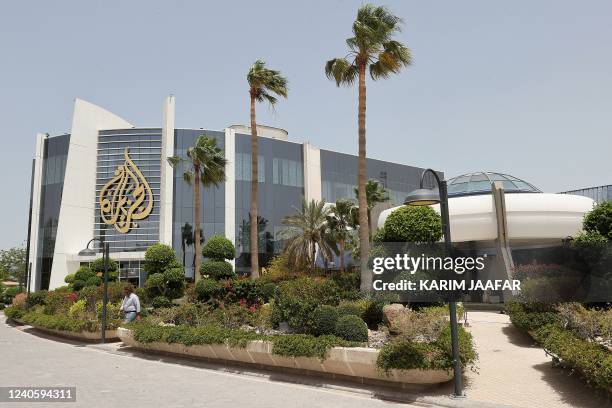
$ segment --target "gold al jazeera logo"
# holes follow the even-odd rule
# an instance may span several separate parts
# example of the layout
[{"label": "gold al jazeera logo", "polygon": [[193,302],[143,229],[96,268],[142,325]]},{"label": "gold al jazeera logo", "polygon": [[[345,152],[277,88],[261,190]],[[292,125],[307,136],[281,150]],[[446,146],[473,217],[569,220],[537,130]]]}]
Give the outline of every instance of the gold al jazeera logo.
[{"label": "gold al jazeera logo", "polygon": [[104,185],[100,192],[100,211],[101,217],[105,224],[114,226],[116,230],[122,233],[127,233],[133,228],[138,227],[134,221],[144,219],[149,216],[153,208],[154,203],[152,191],[146,179],[140,170],[130,158],[128,149],[126,147],[124,155],[125,163],[117,167],[113,178]]}]

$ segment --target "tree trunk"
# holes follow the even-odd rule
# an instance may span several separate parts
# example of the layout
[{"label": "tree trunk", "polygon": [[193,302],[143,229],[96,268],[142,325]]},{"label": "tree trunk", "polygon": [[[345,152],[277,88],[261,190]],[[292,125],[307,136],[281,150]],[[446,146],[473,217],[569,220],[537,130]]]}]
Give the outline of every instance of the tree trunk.
[{"label": "tree trunk", "polygon": [[196,282],[200,279],[201,251],[201,211],[200,180],[200,168],[199,165],[194,167],[194,220],[195,228],[194,232],[195,238],[194,249],[195,253],[194,278]]},{"label": "tree trunk", "polygon": [[345,272],[345,262],[344,255],[345,249],[344,239],[341,239],[339,242],[340,262],[340,272],[343,273]]},{"label": "tree trunk", "polygon": [[251,271],[251,278],[255,279],[259,278],[258,245],[258,225],[257,221],[258,209],[258,153],[257,132],[255,102],[255,96],[251,91],[250,100],[250,107],[252,162],[251,165],[251,194],[250,217],[250,249]]},{"label": "tree trunk", "polygon": [[312,242],[314,243],[311,243],[311,254],[312,270],[313,272],[316,268],[316,243]]},{"label": "tree trunk", "polygon": [[367,212],[368,228],[368,239],[370,243],[372,240],[372,235],[371,231],[372,227],[371,222],[371,211],[369,208]]},{"label": "tree trunk", "polygon": [[358,62],[359,73],[358,96],[359,94],[358,107],[358,142],[359,146],[358,155],[358,198],[360,250],[360,275],[361,279],[360,288],[363,291],[370,291],[372,283],[372,276],[368,268],[369,244],[369,229],[367,209],[366,185],[366,84],[365,80],[367,60],[361,58]]}]

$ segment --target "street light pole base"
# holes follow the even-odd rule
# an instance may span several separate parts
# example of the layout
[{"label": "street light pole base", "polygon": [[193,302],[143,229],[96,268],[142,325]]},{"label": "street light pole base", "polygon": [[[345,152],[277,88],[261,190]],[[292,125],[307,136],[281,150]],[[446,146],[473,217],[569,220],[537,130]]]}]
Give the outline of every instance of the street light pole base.
[{"label": "street light pole base", "polygon": [[451,399],[455,399],[459,400],[460,399],[466,399],[467,397],[467,395],[465,393],[461,395],[453,394],[451,394],[450,397]]}]

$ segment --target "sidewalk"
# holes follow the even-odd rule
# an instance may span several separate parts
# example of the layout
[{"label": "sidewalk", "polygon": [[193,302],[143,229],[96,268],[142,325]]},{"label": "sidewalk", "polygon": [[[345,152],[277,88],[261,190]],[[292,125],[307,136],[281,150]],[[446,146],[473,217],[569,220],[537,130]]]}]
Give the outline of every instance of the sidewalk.
[{"label": "sidewalk", "polygon": [[473,336],[479,356],[479,374],[468,372],[465,387],[469,400],[511,405],[528,408],[551,407],[549,408],[572,407],[597,408],[612,406],[612,402],[603,397],[576,375],[571,375],[569,370],[553,367],[550,359],[540,347],[536,346],[529,336],[512,325],[507,315],[492,311],[468,311],[469,329]]}]

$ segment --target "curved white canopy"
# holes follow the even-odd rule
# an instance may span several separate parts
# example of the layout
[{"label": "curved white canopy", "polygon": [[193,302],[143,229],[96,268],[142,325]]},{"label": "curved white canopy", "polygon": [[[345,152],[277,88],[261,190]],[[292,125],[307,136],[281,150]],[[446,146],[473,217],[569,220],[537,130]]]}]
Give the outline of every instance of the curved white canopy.
[{"label": "curved white canopy", "polygon": [[[594,207],[595,202],[590,198],[582,196],[563,194],[529,193],[505,193],[509,240],[535,241],[563,239],[574,235],[582,229],[583,216]],[[449,210],[452,242],[478,241],[489,241],[497,238],[497,228],[493,198],[491,194],[485,195],[469,196],[449,198]],[[395,207],[383,211],[378,220],[378,227],[382,227],[389,214],[400,207]],[[439,205],[433,205],[434,210],[440,212]]]}]

